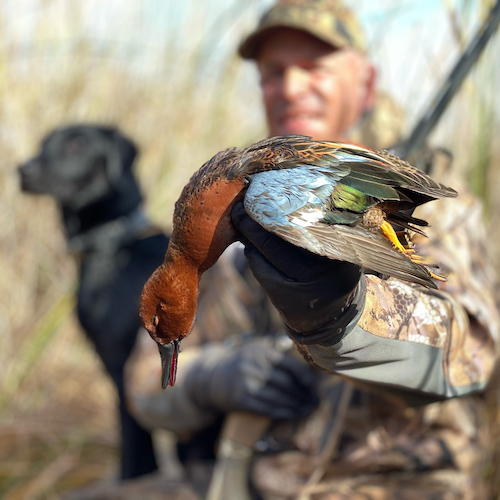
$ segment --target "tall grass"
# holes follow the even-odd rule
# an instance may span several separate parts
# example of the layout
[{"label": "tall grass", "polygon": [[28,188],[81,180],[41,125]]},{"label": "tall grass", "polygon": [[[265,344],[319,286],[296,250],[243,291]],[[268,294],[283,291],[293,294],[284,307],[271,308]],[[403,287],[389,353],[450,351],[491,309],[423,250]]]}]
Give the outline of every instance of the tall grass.
[{"label": "tall grass", "polygon": [[[76,263],[68,254],[59,222],[59,214],[52,200],[20,194],[15,167],[35,153],[41,138],[54,127],[74,122],[91,122],[118,126],[136,142],[140,150],[137,171],[147,202],[146,211],[157,224],[168,230],[174,201],[192,172],[220,149],[249,142],[262,137],[264,130],[259,106],[248,106],[249,98],[258,104],[257,89],[253,85],[248,98],[248,69],[237,60],[234,51],[215,61],[209,50],[217,50],[218,36],[233,28],[228,19],[218,19],[212,34],[212,47],[201,43],[203,15],[197,2],[191,2],[182,39],[168,40],[151,55],[138,41],[141,54],[151,59],[151,65],[145,65],[122,43],[93,40],[86,37],[83,22],[73,1],[48,0],[40,4],[31,39],[0,44],[0,150],[0,332],[0,497],[5,498],[42,498],[63,488],[116,472],[116,431],[113,426],[114,393],[93,352],[81,334],[71,313],[76,282]],[[0,7],[0,40],[6,40],[9,26],[1,22],[3,13]],[[245,21],[239,14],[243,7],[232,7],[232,17],[239,20],[241,32]],[[54,9],[67,9],[62,20],[51,19]],[[72,458],[61,467],[60,455]],[[42,479],[52,474],[50,482]]]},{"label": "tall grass", "polygon": [[[66,488],[115,472],[117,431],[113,426],[114,394],[92,350],[82,336],[72,314],[77,265],[67,252],[57,209],[51,200],[20,194],[15,167],[35,153],[40,139],[54,127],[80,121],[117,125],[136,142],[141,150],[136,169],[146,198],[146,211],[158,225],[169,228],[174,201],[192,172],[216,152],[228,146],[240,146],[262,137],[265,132],[256,80],[249,65],[241,63],[227,47],[236,45],[239,34],[252,27],[259,1],[249,7],[234,1],[219,18],[208,17],[207,4],[189,0],[181,26],[150,54],[139,42],[127,43],[90,39],[79,10],[86,6],[69,0],[47,0],[37,3],[28,41],[7,36],[10,28],[0,4],[0,40],[10,40],[0,46],[0,266],[0,497],[12,500],[24,498],[55,498]],[[478,193],[489,202],[491,222],[498,223],[499,199],[495,193],[499,173],[494,167],[500,156],[493,132],[498,129],[498,70],[491,69],[498,56],[498,39],[486,52],[478,68],[450,110],[448,119],[437,135],[456,151],[461,170],[470,176]],[[133,2],[139,25],[145,4]],[[205,20],[211,18],[211,29],[207,32]],[[134,43],[139,45],[140,56],[135,56]],[[61,18],[52,16],[55,11],[66,13]]]},{"label": "tall grass", "polygon": [[[496,268],[500,270],[500,234],[493,229],[498,226],[500,215],[500,198],[496,193],[500,180],[500,146],[495,134],[500,128],[500,98],[497,90],[500,85],[500,34],[498,31],[491,39],[429,138],[431,145],[444,147],[453,153],[455,170],[466,180],[470,189],[483,201],[485,217],[491,229],[489,245]],[[452,67],[486,18],[494,2],[487,0],[443,0],[443,7],[447,13],[451,42],[445,44],[429,64],[435,81],[436,90],[443,83]],[[408,82],[408,88],[419,86],[418,80]],[[406,104],[411,106],[411,98]]]},{"label": "tall grass", "polygon": [[[487,221],[492,229],[489,245],[498,269],[500,262],[500,251],[497,250],[500,244],[500,235],[493,229],[498,226],[500,215],[500,199],[497,194],[497,189],[500,179],[500,146],[496,138],[496,134],[500,126],[500,100],[497,89],[500,85],[500,69],[497,62],[500,57],[500,35],[498,31],[492,38],[454,101],[438,132],[438,136],[442,139],[454,154],[456,167],[461,171],[467,180],[472,191],[483,200]],[[456,38],[456,43],[460,50],[464,50],[465,46],[476,30],[478,25],[483,22],[493,5],[489,0],[478,1],[474,4],[465,0],[459,0],[454,6],[449,6],[450,21]]]}]

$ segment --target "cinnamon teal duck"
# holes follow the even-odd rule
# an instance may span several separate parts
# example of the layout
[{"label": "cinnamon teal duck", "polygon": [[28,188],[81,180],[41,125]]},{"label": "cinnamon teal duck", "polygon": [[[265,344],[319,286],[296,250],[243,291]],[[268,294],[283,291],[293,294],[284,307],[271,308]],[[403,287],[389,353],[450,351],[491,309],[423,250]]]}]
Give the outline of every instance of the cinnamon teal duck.
[{"label": "cinnamon teal duck", "polygon": [[[355,145],[335,142],[315,141],[303,136],[283,136],[263,140],[244,149],[229,149],[218,153],[196,172],[185,187],[175,206],[172,236],[163,264],[156,270],[145,285],[142,296],[141,318],[151,337],[158,343],[162,361],[162,386],[174,385],[179,343],[191,330],[196,315],[199,278],[215,263],[225,248],[239,238],[230,218],[231,207],[242,198],[247,213],[264,228],[293,244],[320,255],[349,262],[371,271],[428,287],[436,287],[435,280],[445,280],[441,273],[414,252],[409,236],[412,231],[420,233],[427,223],[404,212],[431,200],[458,195],[454,190],[435,182],[427,175],[386,151],[374,151]],[[401,230],[396,235],[395,225]]]}]

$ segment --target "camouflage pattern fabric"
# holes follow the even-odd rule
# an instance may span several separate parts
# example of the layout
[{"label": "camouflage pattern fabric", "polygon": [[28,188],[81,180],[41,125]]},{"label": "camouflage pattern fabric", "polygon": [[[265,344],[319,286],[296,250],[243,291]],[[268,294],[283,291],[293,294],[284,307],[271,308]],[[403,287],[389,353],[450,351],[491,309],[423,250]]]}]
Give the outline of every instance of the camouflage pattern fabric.
[{"label": "camouflage pattern fabric", "polygon": [[354,14],[339,0],[281,0],[263,15],[256,30],[247,37],[240,46],[239,53],[243,58],[251,59],[256,58],[260,44],[270,30],[280,27],[294,28],[308,33],[336,48],[353,47],[363,52],[365,48],[364,37],[360,26]]}]

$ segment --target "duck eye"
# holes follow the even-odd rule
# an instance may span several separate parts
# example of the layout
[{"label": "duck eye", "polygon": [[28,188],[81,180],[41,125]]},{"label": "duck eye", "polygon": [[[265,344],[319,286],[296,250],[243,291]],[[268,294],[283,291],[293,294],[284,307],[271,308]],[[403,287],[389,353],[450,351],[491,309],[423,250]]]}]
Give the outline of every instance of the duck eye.
[{"label": "duck eye", "polygon": [[156,315],[151,318],[151,323],[156,327],[158,325],[159,321],[158,317]]}]

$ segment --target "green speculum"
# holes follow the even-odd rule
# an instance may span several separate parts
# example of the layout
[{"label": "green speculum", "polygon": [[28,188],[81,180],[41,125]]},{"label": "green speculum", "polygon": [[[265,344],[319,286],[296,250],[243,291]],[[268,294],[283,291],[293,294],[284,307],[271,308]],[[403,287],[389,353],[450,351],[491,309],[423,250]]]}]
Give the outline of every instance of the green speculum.
[{"label": "green speculum", "polygon": [[332,204],[334,208],[339,209],[347,210],[359,213],[363,212],[373,204],[373,198],[355,188],[339,183],[334,188],[331,197]]}]

